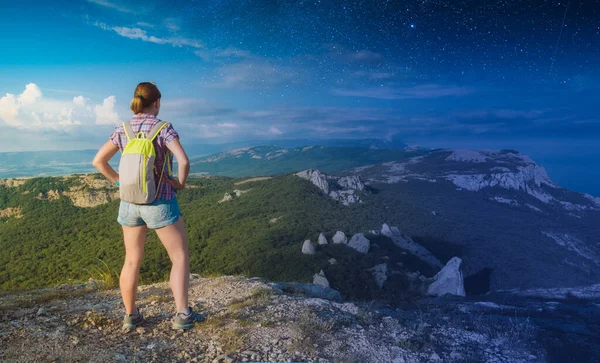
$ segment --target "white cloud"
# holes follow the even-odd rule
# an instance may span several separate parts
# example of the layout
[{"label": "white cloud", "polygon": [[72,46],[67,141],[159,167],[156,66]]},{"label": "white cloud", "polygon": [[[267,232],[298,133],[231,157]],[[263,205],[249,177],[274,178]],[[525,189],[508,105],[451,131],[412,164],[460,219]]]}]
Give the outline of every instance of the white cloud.
[{"label": "white cloud", "polygon": [[116,96],[110,96],[105,98],[102,105],[95,105],[96,124],[118,124],[121,122],[119,116],[115,110],[116,100]]},{"label": "white cloud", "polygon": [[269,134],[274,135],[281,135],[282,133],[283,132],[279,130],[279,129],[275,127],[271,127],[268,132]]},{"label": "white cloud", "polygon": [[[24,91],[17,95],[8,93],[0,99],[0,120],[9,126],[22,130],[66,130],[73,126],[85,124],[93,124],[97,112],[87,103],[89,99],[82,96],[78,96],[71,99],[58,99],[45,97],[41,89],[34,82],[26,85]],[[104,103],[100,106],[101,118],[112,121],[120,119],[114,109],[115,99],[113,95],[104,100]]]},{"label": "white cloud", "polygon": [[249,51],[230,46],[226,48],[222,49],[200,50],[195,51],[194,54],[206,61],[218,61],[225,58],[253,58],[253,54]]},{"label": "white cloud", "polygon": [[217,126],[227,128],[238,128],[239,126],[238,124],[232,123],[218,123]]},{"label": "white cloud", "polygon": [[110,2],[106,0],[88,0],[88,2],[115,10],[126,13],[135,13],[135,10],[129,8],[122,5],[117,4]]},{"label": "white cloud", "polygon": [[115,26],[110,26],[104,23],[96,22],[92,24],[104,30],[113,31],[119,35],[131,39],[140,40],[157,44],[168,44],[177,47],[181,47],[186,46],[199,49],[204,48],[204,45],[200,42],[194,39],[176,36],[166,37],[160,37],[148,34],[146,30],[138,28]]},{"label": "white cloud", "polygon": [[84,96],[76,96],[78,97],[74,97],[73,102],[76,106],[84,107],[85,106],[88,99],[83,97]]},{"label": "white cloud", "polygon": [[342,96],[349,96],[367,98],[372,98],[392,100],[401,99],[423,99],[436,98],[450,96],[463,96],[474,92],[474,90],[468,87],[449,85],[426,84],[409,87],[396,88],[388,87],[377,87],[354,89],[341,89],[337,88],[332,90],[332,94]]},{"label": "white cloud", "polygon": [[253,60],[246,60],[238,63],[228,64],[216,69],[215,74],[223,77],[220,82],[210,83],[207,85],[211,87],[222,88],[253,89],[271,89],[283,84],[287,85],[301,83],[306,77],[303,70],[279,64],[273,64],[271,61]]},{"label": "white cloud", "polygon": [[174,18],[167,18],[163,20],[163,24],[166,29],[172,32],[177,32],[181,30],[180,23],[180,21],[178,19]]}]

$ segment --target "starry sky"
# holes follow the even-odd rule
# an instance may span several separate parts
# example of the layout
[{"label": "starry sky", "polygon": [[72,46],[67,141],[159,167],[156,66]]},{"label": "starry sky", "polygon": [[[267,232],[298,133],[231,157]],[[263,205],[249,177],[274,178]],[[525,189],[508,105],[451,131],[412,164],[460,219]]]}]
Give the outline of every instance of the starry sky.
[{"label": "starry sky", "polygon": [[367,0],[359,1],[217,0],[212,1],[22,0],[0,2],[0,125],[0,151],[97,149],[106,140],[115,125],[130,118],[129,102],[138,81],[156,81],[163,95],[160,118],[171,121],[182,136],[183,145],[300,138],[382,138],[427,147],[500,149],[509,148],[521,151],[546,168],[551,177],[565,188],[600,195],[600,119],[596,108],[600,87],[600,1],[455,1],[441,0],[401,1]]}]

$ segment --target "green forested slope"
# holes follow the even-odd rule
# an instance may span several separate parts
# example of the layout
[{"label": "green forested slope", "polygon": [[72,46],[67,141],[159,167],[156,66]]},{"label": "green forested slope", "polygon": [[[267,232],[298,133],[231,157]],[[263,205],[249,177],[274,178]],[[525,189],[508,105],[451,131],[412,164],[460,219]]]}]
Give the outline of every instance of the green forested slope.
[{"label": "green forested slope", "polygon": [[[263,181],[234,185],[234,179],[226,178],[194,179],[189,183],[198,187],[186,189],[178,195],[190,241],[192,271],[213,274],[245,274],[277,280],[310,281],[314,273],[327,266],[327,257],[322,251],[313,256],[305,256],[300,251],[304,239],[316,241],[319,231],[332,235],[338,229],[348,234],[371,227],[367,217],[369,213],[362,204],[348,208],[331,199],[320,196],[317,187],[291,174]],[[23,218],[4,217],[0,223],[0,287],[4,290],[44,287],[63,282],[86,280],[90,275],[90,271],[106,264],[116,271],[120,271],[124,252],[120,227],[116,221],[118,200],[92,209],[73,206],[67,197],[56,200],[40,200],[34,197],[55,190],[67,190],[69,183],[53,178],[34,178],[18,188],[0,186],[0,210],[11,207],[21,207]],[[171,263],[154,233],[150,232],[141,269],[142,282],[151,282],[166,279]],[[253,189],[230,202],[217,203],[227,191]],[[268,221],[277,217],[281,217],[275,224]]]}]

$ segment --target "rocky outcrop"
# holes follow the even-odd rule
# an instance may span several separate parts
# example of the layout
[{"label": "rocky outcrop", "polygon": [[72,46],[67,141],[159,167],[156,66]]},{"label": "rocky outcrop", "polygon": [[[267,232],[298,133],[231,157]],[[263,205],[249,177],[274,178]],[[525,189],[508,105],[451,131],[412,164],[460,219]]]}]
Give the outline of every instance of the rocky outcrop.
[{"label": "rocky outcrop", "polygon": [[224,195],[224,196],[220,201],[219,199],[218,203],[221,203],[233,200],[234,197],[230,194],[226,192]]},{"label": "rocky outcrop", "polygon": [[347,245],[360,253],[364,254],[368,253],[370,246],[370,241],[361,233],[356,233],[351,239],[348,243]]},{"label": "rocky outcrop", "polygon": [[321,270],[321,271],[313,276],[313,284],[322,285],[320,286],[330,287],[329,282],[326,277],[323,270]]},{"label": "rocky outcrop", "polygon": [[390,227],[384,223],[381,230],[381,234],[386,236],[392,239],[393,243],[399,247],[408,251],[423,261],[435,267],[443,268],[443,264],[428,250],[424,247],[413,241],[410,237],[403,235],[397,227]]},{"label": "rocky outcrop", "polygon": [[0,185],[3,185],[7,187],[18,187],[26,183],[29,178],[21,178],[17,179],[0,179]]},{"label": "rocky outcrop", "polygon": [[440,296],[447,294],[462,296],[465,296],[464,281],[462,272],[460,268],[462,261],[459,257],[453,257],[440,272],[439,272],[433,277],[434,282],[429,287],[427,292],[429,295]]},{"label": "rocky outcrop", "polygon": [[302,247],[302,252],[303,254],[314,255],[316,252],[315,248],[312,243],[311,240],[305,240]]},{"label": "rocky outcrop", "polygon": [[327,238],[323,235],[325,234],[321,233],[320,234],[318,238],[318,244],[321,245],[327,245],[328,243]]},{"label": "rocky outcrop", "polygon": [[226,192],[221,200],[218,201],[218,203],[222,203],[225,202],[230,201],[248,192],[253,189],[241,190],[235,189],[231,194]]},{"label": "rocky outcrop", "polygon": [[383,288],[384,283],[387,281],[388,275],[388,267],[386,263],[382,263],[377,265],[370,269],[371,272],[374,278],[376,283],[379,287],[379,288]]},{"label": "rocky outcrop", "polygon": [[85,191],[81,190],[77,191],[65,192],[65,195],[71,199],[73,205],[84,208],[91,208],[108,203],[114,200],[118,200],[120,197],[118,189],[114,189],[110,190],[95,190]]},{"label": "rocky outcrop", "polygon": [[327,180],[327,176],[319,171],[317,170],[310,169],[302,171],[295,174],[301,178],[309,181],[315,185],[326,194],[329,194],[329,184]]},{"label": "rocky outcrop", "polygon": [[332,241],[335,244],[343,244],[347,243],[347,239],[346,235],[342,232],[341,231],[337,231],[335,235],[333,236]]},{"label": "rocky outcrop", "polygon": [[355,195],[355,191],[353,190],[340,190],[336,191],[331,191],[330,193],[330,197],[341,202],[346,206],[348,206],[353,203],[360,202],[360,200],[359,196]]},{"label": "rocky outcrop", "polygon": [[358,176],[354,175],[350,175],[352,176],[345,176],[338,179],[337,181],[340,186],[347,189],[362,191],[365,189],[365,186]]},{"label": "rocky outcrop", "polygon": [[296,176],[311,182],[327,195],[347,206],[353,203],[362,202],[359,196],[356,192],[362,192],[365,190],[365,186],[358,176],[353,175],[341,177],[330,176],[313,169],[309,169],[295,174]]},{"label": "rocky outcrop", "polygon": [[5,217],[9,217],[22,218],[23,216],[21,207],[16,207],[14,208],[7,208],[0,210],[0,218]]}]

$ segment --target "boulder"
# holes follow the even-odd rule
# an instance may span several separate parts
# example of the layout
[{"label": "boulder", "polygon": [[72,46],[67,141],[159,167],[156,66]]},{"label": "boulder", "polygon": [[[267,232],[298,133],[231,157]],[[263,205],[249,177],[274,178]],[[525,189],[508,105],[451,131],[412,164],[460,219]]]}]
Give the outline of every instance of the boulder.
[{"label": "boulder", "polygon": [[328,243],[327,238],[323,235],[325,234],[321,233],[320,234],[318,238],[318,244],[321,245],[327,245]]},{"label": "boulder", "polygon": [[314,275],[313,278],[313,284],[321,285],[322,286],[329,287],[329,283],[325,275],[323,270],[322,269],[319,273]]},{"label": "boulder", "polygon": [[302,253],[305,254],[313,255],[317,252],[312,244],[311,240],[305,240],[303,245],[302,248]]},{"label": "boulder", "polygon": [[354,249],[359,252],[364,254],[368,253],[370,246],[370,241],[361,233],[356,233],[351,239],[348,243],[348,246]]},{"label": "boulder", "polygon": [[337,260],[334,258],[332,258],[328,260],[329,264],[330,264],[332,265],[337,263]]},{"label": "boulder", "polygon": [[388,276],[388,268],[387,264],[383,263],[378,265],[377,265],[370,269],[371,272],[379,288],[382,288]]},{"label": "boulder", "polygon": [[463,275],[460,268],[462,261],[459,257],[453,257],[440,272],[433,277],[434,282],[429,287],[427,292],[429,295],[440,296],[447,294],[462,296],[465,296]]},{"label": "boulder", "polygon": [[335,235],[333,236],[332,241],[335,244],[343,244],[347,243],[347,239],[346,235],[342,232],[341,231],[337,231]]}]

